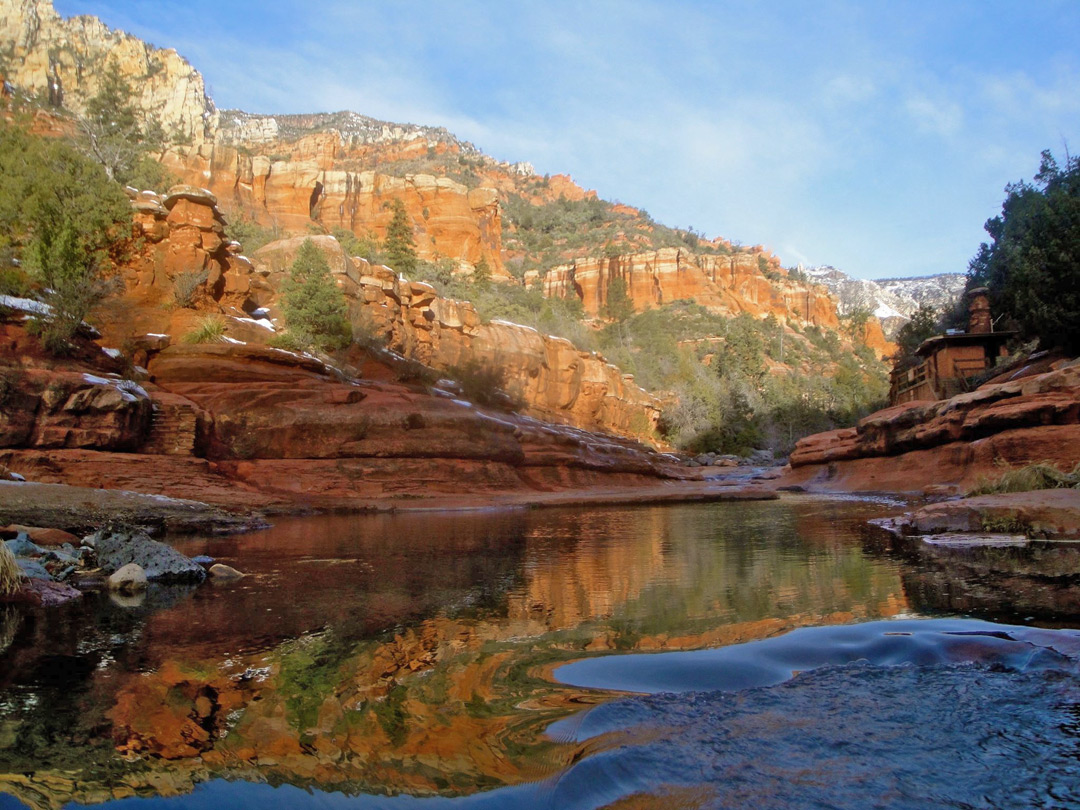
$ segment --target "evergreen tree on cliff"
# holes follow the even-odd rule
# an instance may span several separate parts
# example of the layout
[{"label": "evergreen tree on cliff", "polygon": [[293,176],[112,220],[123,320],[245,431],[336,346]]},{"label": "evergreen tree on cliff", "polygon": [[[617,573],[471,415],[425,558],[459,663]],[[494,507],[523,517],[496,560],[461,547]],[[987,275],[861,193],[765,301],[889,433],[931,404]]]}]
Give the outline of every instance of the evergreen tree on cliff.
[{"label": "evergreen tree on cliff", "polygon": [[412,229],[404,204],[400,199],[395,199],[391,205],[392,213],[392,219],[388,226],[384,246],[384,250],[388,264],[399,273],[410,274],[416,270],[418,263]]},{"label": "evergreen tree on cliff", "polygon": [[301,246],[290,268],[289,275],[282,287],[282,308],[286,322],[288,339],[282,342],[293,348],[333,351],[347,346],[351,341],[352,335],[345,298],[333,279],[327,259],[308,238]]},{"label": "evergreen tree on cliff", "polygon": [[109,178],[123,185],[132,185],[142,189],[160,189],[170,184],[172,179],[160,164],[149,155],[164,144],[165,136],[159,123],[150,116],[144,124],[140,122],[132,88],[120,71],[115,61],[110,61],[101,76],[98,92],[87,101],[84,115],[77,119],[79,135],[75,144],[81,152],[103,166]]},{"label": "evergreen tree on cliff", "polygon": [[925,340],[940,333],[938,312],[931,304],[922,303],[910,319],[899,330],[896,341],[897,345],[897,352],[894,359],[898,367],[908,367],[915,364],[918,359],[915,353],[917,349]]},{"label": "evergreen tree on cliff", "polygon": [[1032,184],[1022,181],[1008,186],[1001,214],[985,223],[992,242],[982,244],[978,253],[968,267],[968,288],[989,287],[993,311],[1005,316],[1026,337],[1038,337],[1043,348],[1060,348],[1073,354],[1080,353],[1080,158],[1068,156],[1064,167],[1060,166],[1049,151],[1043,151],[1040,169]]},{"label": "evergreen tree on cliff", "polygon": [[60,141],[35,136],[16,126],[0,124],[0,293],[25,293],[29,284],[37,285],[39,296],[52,307],[51,315],[34,324],[48,350],[61,355],[71,347],[69,342],[92,308],[112,290],[110,252],[129,235],[131,218],[129,202],[120,187],[109,181],[100,167]]}]

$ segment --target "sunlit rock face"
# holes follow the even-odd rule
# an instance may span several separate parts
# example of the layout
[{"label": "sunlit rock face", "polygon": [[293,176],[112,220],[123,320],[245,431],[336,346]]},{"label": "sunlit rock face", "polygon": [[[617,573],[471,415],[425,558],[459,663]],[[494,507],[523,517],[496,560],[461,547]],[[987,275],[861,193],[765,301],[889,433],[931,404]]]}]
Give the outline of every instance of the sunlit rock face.
[{"label": "sunlit rock face", "polygon": [[[441,371],[473,363],[503,370],[509,392],[523,403],[530,416],[642,439],[652,434],[660,415],[660,401],[633,383],[633,379],[596,353],[580,351],[565,339],[544,335],[529,327],[500,321],[482,322],[473,304],[440,297],[431,285],[405,279],[388,268],[346,255],[333,237],[316,237],[313,241],[325,255],[337,281],[350,302],[354,320],[391,349]],[[268,244],[253,255],[254,269],[252,288],[266,284],[267,296],[252,294],[255,301],[274,310],[275,295],[295,254],[306,237],[296,237]]]},{"label": "sunlit rock face", "polygon": [[[223,143],[173,147],[164,154],[164,164],[186,182],[205,186],[218,195],[229,214],[280,228],[288,232],[303,232],[316,223],[329,230],[344,229],[359,236],[383,239],[392,216],[391,203],[402,201],[415,238],[417,253],[423,259],[453,258],[455,269],[462,265],[470,272],[483,258],[495,278],[509,278],[501,258],[501,215],[497,192],[489,187],[470,188],[448,177],[423,174],[393,176],[377,171],[379,160],[365,159],[365,151],[353,152],[342,132],[332,131],[306,135],[293,142],[273,142],[264,154],[260,144],[253,150]],[[415,144],[425,151],[427,141]]]},{"label": "sunlit rock face", "polygon": [[174,50],[156,48],[129,34],[111,29],[93,16],[81,16],[64,19],[55,10],[50,0],[1,0],[0,5],[0,42],[9,43],[10,55],[4,66],[6,80],[23,92],[38,95],[54,106],[80,112],[88,99],[97,93],[103,73],[101,68],[111,61],[136,92],[136,107],[147,115],[155,117],[169,134],[194,144],[205,142],[213,136],[218,120],[216,109],[207,94],[202,76]]},{"label": "sunlit rock face", "polygon": [[[612,281],[622,280],[637,312],[679,300],[692,300],[714,311],[730,314],[744,312],[761,317],[772,315],[804,325],[814,325],[832,329],[839,328],[835,305],[824,288],[792,281],[780,273],[779,259],[764,252],[739,252],[732,255],[698,255],[676,248],[667,248],[652,252],[605,258],[584,258],[550,271],[544,280],[544,293],[550,297],[577,297],[583,302],[586,312],[595,316],[603,311]],[[765,271],[776,274],[775,279],[766,278]]]}]

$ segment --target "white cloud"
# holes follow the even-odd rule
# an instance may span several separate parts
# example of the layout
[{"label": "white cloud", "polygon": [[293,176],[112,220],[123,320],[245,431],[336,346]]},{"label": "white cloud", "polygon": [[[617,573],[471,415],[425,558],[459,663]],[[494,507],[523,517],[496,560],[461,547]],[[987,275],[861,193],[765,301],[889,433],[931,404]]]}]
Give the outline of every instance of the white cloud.
[{"label": "white cloud", "polygon": [[924,134],[933,134],[945,137],[953,136],[959,132],[963,123],[964,113],[959,105],[947,99],[933,99],[923,94],[914,94],[907,97],[904,102],[905,109],[912,119],[917,129]]}]

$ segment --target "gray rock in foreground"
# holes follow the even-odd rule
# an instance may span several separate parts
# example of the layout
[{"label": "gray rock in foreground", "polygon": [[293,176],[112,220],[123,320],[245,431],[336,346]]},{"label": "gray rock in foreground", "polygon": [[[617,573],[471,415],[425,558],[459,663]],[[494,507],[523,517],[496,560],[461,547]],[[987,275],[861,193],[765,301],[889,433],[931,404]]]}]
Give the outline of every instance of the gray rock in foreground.
[{"label": "gray rock in foreground", "polygon": [[112,573],[129,564],[134,563],[141,567],[149,581],[163,583],[197,583],[205,580],[206,574],[204,568],[166,544],[152,539],[146,533],[139,530],[124,530],[109,532],[103,530],[89,538],[96,551],[99,566],[104,572]]}]

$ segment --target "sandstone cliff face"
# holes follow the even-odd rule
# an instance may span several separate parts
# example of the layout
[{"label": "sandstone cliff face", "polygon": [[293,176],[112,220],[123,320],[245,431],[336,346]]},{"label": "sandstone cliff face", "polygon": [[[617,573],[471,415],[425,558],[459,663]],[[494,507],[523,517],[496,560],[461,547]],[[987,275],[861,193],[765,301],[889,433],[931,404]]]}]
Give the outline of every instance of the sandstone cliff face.
[{"label": "sandstone cliff face", "polygon": [[95,17],[83,16],[64,19],[55,11],[50,0],[0,0],[0,45],[6,46],[6,79],[22,91],[41,95],[53,105],[79,112],[99,88],[99,81],[107,62],[114,61],[136,93],[137,108],[160,121],[166,133],[199,144],[211,137],[217,126],[217,113],[200,74],[174,50],[155,48],[124,32],[111,30]]},{"label": "sandstone cliff face", "polygon": [[[353,320],[403,356],[440,370],[471,363],[504,369],[512,391],[532,417],[641,439],[651,436],[659,418],[659,402],[597,354],[578,351],[568,340],[542,335],[530,328],[497,321],[484,325],[471,303],[442,299],[429,284],[408,281],[387,268],[348,256],[332,236],[296,237],[268,244],[249,259],[239,253],[240,246],[223,239],[224,220],[214,196],[204,189],[181,185],[162,197],[144,192],[133,201],[137,231],[145,247],[122,272],[126,295],[103,306],[99,318],[106,345],[123,346],[146,334],[182,335],[194,328],[200,315],[209,312],[229,315],[228,336],[247,342],[264,343],[274,335],[270,319],[248,317],[259,308],[268,307],[271,319],[277,315],[277,293],[300,246],[309,237],[323,253],[349,303]],[[175,290],[195,273],[197,280],[189,307],[175,306]],[[146,363],[146,345],[134,346],[136,364]]]},{"label": "sandstone cliff face", "polygon": [[[186,182],[212,190],[228,215],[247,218],[291,232],[305,232],[315,222],[330,231],[341,228],[362,237],[370,235],[382,240],[392,216],[390,202],[402,200],[413,228],[418,256],[425,259],[451,258],[469,272],[484,258],[495,277],[509,278],[502,261],[501,238],[502,225],[497,191],[487,188],[469,188],[447,177],[419,174],[401,177],[382,174],[365,166],[378,164],[364,147],[350,147],[347,135],[335,130],[308,135],[293,142],[260,143],[258,154],[223,142],[171,148],[162,158],[167,168]],[[418,136],[413,142],[415,147],[426,152],[428,141]]]},{"label": "sandstone cliff face", "polygon": [[[250,309],[251,289],[260,285],[260,279],[252,277],[252,265],[239,251],[239,245],[224,238],[225,221],[212,194],[203,189],[178,185],[163,197],[151,192],[141,192],[132,201],[136,237],[130,259],[120,268],[120,277],[124,283],[124,295],[106,301],[96,313],[96,321],[103,335],[103,345],[122,347],[133,338],[150,334],[182,335],[194,326],[201,314],[226,312],[243,318],[245,306]],[[185,284],[191,287],[191,307],[177,306],[176,294]],[[145,352],[137,352],[134,361],[141,366],[145,361]]]},{"label": "sandstone cliff face", "polygon": [[1046,460],[1068,470],[1080,462],[1080,365],[1072,364],[1039,375],[985,386],[945,401],[911,402],[881,410],[861,420],[857,427],[813,435],[800,441],[791,456],[792,470],[784,482],[828,490],[891,490],[916,491],[931,488],[967,492],[982,478],[993,479],[1000,475],[999,461],[1016,466]]},{"label": "sandstone cliff face", "polygon": [[636,310],[641,311],[678,300],[692,300],[716,312],[727,314],[746,312],[755,316],[775,315],[782,320],[834,329],[839,326],[834,303],[823,288],[782,279],[771,280],[762,273],[758,257],[765,257],[771,270],[779,270],[778,260],[763,253],[741,252],[728,256],[698,255],[676,248],[666,248],[654,252],[600,259],[586,258],[552,269],[543,280],[544,294],[550,297],[577,297],[583,302],[586,312],[594,316],[601,313],[606,303],[609,286],[616,279],[622,279]]}]

